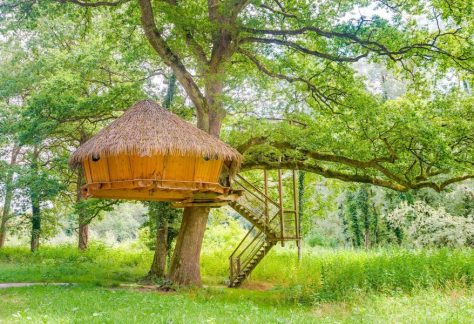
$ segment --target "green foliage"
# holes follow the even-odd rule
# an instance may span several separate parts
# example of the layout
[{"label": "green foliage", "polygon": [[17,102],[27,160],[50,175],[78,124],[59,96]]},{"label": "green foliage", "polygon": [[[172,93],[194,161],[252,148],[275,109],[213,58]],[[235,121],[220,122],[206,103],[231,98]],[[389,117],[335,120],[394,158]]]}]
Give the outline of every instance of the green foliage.
[{"label": "green foliage", "polygon": [[444,207],[434,208],[422,201],[417,201],[412,205],[403,203],[398,206],[392,212],[387,215],[387,219],[391,226],[403,232],[406,239],[404,244],[422,247],[470,247],[474,246],[474,213],[467,216],[454,216],[448,213]]},{"label": "green foliage", "polygon": [[182,215],[182,209],[172,208],[170,202],[148,202],[144,205],[148,206],[147,219],[142,225],[141,228],[142,228],[140,240],[151,250],[155,250],[156,234],[157,228],[162,227],[164,223],[168,228],[168,248],[169,250],[179,231],[179,227]]},{"label": "green foliage", "polygon": [[[115,245],[123,243],[132,244],[137,244],[137,240],[139,239],[139,230],[147,218],[146,214],[148,209],[140,203],[127,202],[114,205],[113,210],[103,212],[102,210],[99,215],[99,219],[91,224],[89,228],[92,240],[98,240],[108,245]],[[77,227],[77,220],[73,219],[71,223]]]}]

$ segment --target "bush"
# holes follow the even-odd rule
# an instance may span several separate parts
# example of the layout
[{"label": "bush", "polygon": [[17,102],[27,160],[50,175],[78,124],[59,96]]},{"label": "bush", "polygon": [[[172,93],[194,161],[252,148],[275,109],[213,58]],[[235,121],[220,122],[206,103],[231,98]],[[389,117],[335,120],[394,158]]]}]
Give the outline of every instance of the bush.
[{"label": "bush", "polygon": [[450,214],[442,207],[436,209],[421,201],[417,201],[413,205],[409,205],[405,202],[401,203],[399,207],[389,214],[387,218],[392,227],[402,230],[408,242],[418,247],[457,247],[474,246],[474,220],[470,217],[454,216]]}]

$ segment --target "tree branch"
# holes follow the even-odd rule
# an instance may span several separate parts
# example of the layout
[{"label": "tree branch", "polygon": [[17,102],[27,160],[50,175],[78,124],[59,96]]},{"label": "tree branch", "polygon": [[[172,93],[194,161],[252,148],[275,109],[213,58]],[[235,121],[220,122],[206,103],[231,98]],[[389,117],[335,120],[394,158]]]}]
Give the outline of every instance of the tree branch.
[{"label": "tree branch", "polygon": [[150,0],[139,0],[142,25],[146,36],[149,42],[158,54],[163,60],[165,64],[171,67],[177,78],[189,96],[194,105],[199,112],[207,111],[207,104],[205,99],[199,88],[195,82],[191,74],[189,73],[179,57],[172,51],[159,31],[155,23],[153,11]]},{"label": "tree branch", "polygon": [[293,49],[299,52],[321,58],[329,60],[336,62],[356,62],[363,58],[368,57],[368,52],[352,57],[348,56],[337,56],[326,53],[313,50],[309,49],[298,44],[297,43],[281,39],[272,38],[250,37],[245,37],[241,39],[241,43],[249,42],[254,43],[261,43],[279,45],[285,46]]},{"label": "tree branch", "polygon": [[71,3],[84,7],[93,7],[110,6],[108,7],[118,6],[125,3],[129,2],[130,0],[107,1],[90,1],[84,0],[86,1],[74,0],[57,0],[58,2],[63,3]]},{"label": "tree branch", "polygon": [[395,50],[390,50],[385,44],[370,39],[370,33],[368,39],[364,39],[356,35],[360,27],[353,33],[348,32],[328,31],[312,26],[305,26],[300,28],[284,30],[284,29],[277,30],[273,29],[257,29],[245,27],[240,28],[243,31],[255,35],[292,36],[302,35],[308,32],[313,32],[318,35],[330,39],[338,38],[349,41],[349,44],[356,44],[368,51],[359,55],[359,56],[335,59],[337,57],[316,51],[310,50],[296,43],[287,41],[282,39],[255,37],[251,36],[243,38],[243,41],[266,43],[281,45],[293,48],[301,52],[331,60],[343,62],[354,62],[363,57],[367,56],[369,51],[378,55],[387,56],[394,61],[400,61],[400,56],[407,54],[415,50],[420,50],[426,53],[432,53],[441,55],[449,58],[459,66],[472,72],[474,68],[468,64],[462,63],[472,58],[472,56],[456,56],[443,49],[436,45],[437,41],[442,37],[450,35],[451,36],[458,37],[459,28],[453,31],[449,31],[443,32],[438,29],[437,33],[431,36],[431,40],[421,43],[414,43],[399,48]]},{"label": "tree branch", "polygon": [[411,189],[407,187],[392,181],[385,180],[378,177],[373,176],[356,174],[332,170],[328,168],[321,166],[316,163],[310,163],[302,161],[286,161],[276,162],[264,161],[266,162],[258,161],[244,161],[241,171],[257,169],[264,169],[268,170],[273,169],[293,169],[305,171],[312,173],[318,174],[327,178],[332,178],[347,182],[352,182],[367,183],[399,191],[406,191]]},{"label": "tree branch", "polygon": [[306,85],[307,89],[310,91],[313,98],[316,102],[321,103],[324,107],[329,109],[333,114],[340,114],[333,109],[332,104],[340,104],[333,94],[328,95],[324,92],[316,87],[311,81],[298,76],[296,77],[274,72],[268,68],[255,56],[250,52],[244,49],[239,48],[238,52],[248,58],[260,71],[269,76],[275,78],[289,82],[289,83],[300,82]]}]

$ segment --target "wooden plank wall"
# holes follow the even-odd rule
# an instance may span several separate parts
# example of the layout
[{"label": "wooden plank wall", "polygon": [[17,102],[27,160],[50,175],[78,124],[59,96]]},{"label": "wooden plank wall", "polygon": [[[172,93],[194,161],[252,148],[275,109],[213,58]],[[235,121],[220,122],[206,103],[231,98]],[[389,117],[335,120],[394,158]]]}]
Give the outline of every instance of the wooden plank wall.
[{"label": "wooden plank wall", "polygon": [[223,164],[223,160],[210,160],[206,161],[205,158],[184,156],[161,156],[115,155],[117,156],[102,157],[96,162],[89,158],[83,162],[87,183],[100,182],[108,182],[125,180],[142,179],[167,180],[175,181],[210,182],[217,183]]}]

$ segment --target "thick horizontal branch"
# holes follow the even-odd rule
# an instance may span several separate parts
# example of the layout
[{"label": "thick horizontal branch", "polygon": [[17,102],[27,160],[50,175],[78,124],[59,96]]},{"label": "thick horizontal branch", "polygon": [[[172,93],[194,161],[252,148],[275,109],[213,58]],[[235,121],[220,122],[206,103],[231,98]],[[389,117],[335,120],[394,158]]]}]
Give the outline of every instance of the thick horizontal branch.
[{"label": "thick horizontal branch", "polygon": [[411,186],[411,189],[430,188],[434,189],[435,191],[440,192],[450,185],[456,183],[471,179],[474,179],[474,174],[468,174],[464,175],[451,178],[448,179],[438,184],[438,183],[427,181],[420,182],[416,183]]},{"label": "thick horizontal branch", "polygon": [[[267,135],[251,138],[236,148],[246,157],[243,164],[243,170],[254,169],[276,169],[281,168],[298,169],[318,174],[330,178],[335,178],[343,181],[368,183],[400,191],[406,191],[412,189],[431,188],[438,192],[442,191],[451,184],[474,178],[474,174],[467,174],[459,176],[449,177],[449,170],[440,170],[423,172],[424,177],[407,178],[389,169],[385,164],[394,165],[398,159],[395,152],[387,139],[382,139],[388,151],[388,155],[377,157],[367,160],[361,160],[335,154],[315,151],[301,148],[294,144],[287,142],[272,142]],[[246,154],[251,148],[263,144],[270,145],[281,152],[282,156],[264,157],[258,154]],[[444,180],[437,181],[428,179],[437,176]],[[327,163],[323,167],[320,162]]]},{"label": "thick horizontal branch", "polygon": [[109,7],[118,6],[125,3],[129,2],[130,0],[107,1],[90,1],[70,0],[57,0],[58,2],[63,3],[71,3],[84,7],[96,7],[107,6]]},{"label": "thick horizontal branch", "polygon": [[311,163],[307,161],[289,160],[287,161],[245,161],[242,167],[242,171],[257,169],[264,169],[268,170],[275,169],[292,169],[306,171],[312,173],[318,174],[327,178],[332,178],[347,182],[366,183],[403,192],[414,189],[430,188],[438,192],[440,192],[450,185],[470,179],[474,179],[474,174],[468,174],[466,175],[453,177],[438,183],[434,181],[427,181],[411,183],[406,182],[402,184],[390,179],[384,179],[377,176],[373,176],[365,174],[361,174],[339,171],[324,167],[316,163]]},{"label": "thick horizontal branch", "polygon": [[309,163],[301,161],[291,161],[273,162],[267,161],[263,162],[259,161],[246,161],[242,167],[242,171],[257,169],[264,169],[268,170],[273,169],[292,169],[306,171],[312,173],[318,174],[327,178],[332,178],[347,182],[351,182],[366,183],[391,189],[398,191],[408,191],[410,188],[392,181],[382,179],[378,177],[345,172],[333,170],[319,165],[315,163]]}]

